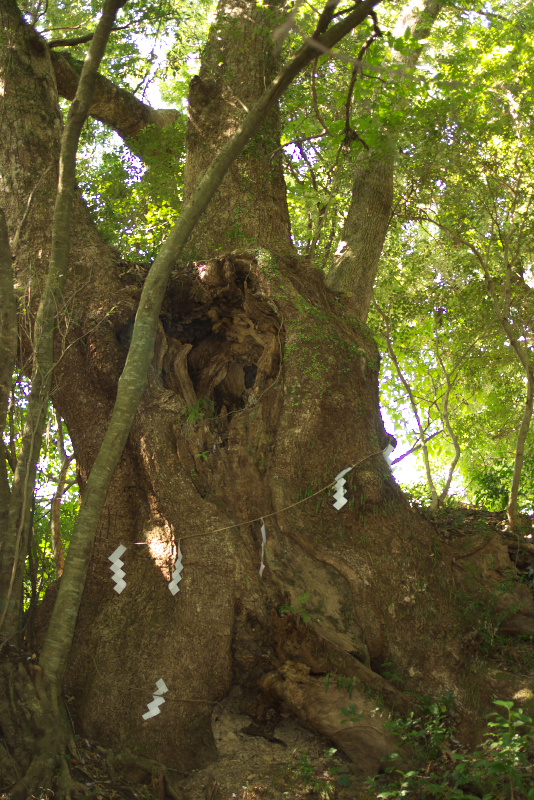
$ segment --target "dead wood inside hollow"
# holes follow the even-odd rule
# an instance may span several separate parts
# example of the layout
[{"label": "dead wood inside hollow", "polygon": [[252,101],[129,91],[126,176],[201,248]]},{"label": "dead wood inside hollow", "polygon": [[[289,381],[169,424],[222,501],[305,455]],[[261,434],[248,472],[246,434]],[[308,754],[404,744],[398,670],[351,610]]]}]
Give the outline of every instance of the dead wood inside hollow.
[{"label": "dead wood inside hollow", "polygon": [[164,387],[182,394],[184,401],[189,408],[197,404],[198,410],[224,416],[229,412],[235,412],[255,403],[276,376],[280,366],[283,332],[275,307],[260,291],[251,269],[251,259],[244,257],[218,259],[195,265],[198,277],[193,283],[188,299],[171,289],[167,296],[161,318],[162,322],[156,356],[156,362]]}]

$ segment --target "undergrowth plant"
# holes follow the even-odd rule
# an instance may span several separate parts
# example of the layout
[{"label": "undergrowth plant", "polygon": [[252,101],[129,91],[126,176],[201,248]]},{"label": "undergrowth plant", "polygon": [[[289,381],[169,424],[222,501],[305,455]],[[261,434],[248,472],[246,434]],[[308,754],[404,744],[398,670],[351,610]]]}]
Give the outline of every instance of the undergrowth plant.
[{"label": "undergrowth plant", "polygon": [[534,721],[522,708],[515,708],[512,701],[494,700],[500,710],[488,716],[488,730],[482,743],[470,752],[460,750],[454,739],[454,728],[451,722],[451,698],[447,697],[442,700],[428,705],[424,714],[418,717],[412,713],[408,718],[392,721],[391,726],[401,745],[398,749],[407,753],[413,766],[409,770],[399,765],[399,753],[392,753],[385,775],[372,778],[370,784],[379,800],[399,800],[404,797],[413,800],[534,800]]},{"label": "undergrowth plant", "polygon": [[[328,765],[328,769],[321,768],[309,756],[307,752],[301,752],[298,762],[292,764],[289,768],[288,776],[293,787],[300,787],[303,797],[317,798],[315,800],[332,800],[336,795],[336,784],[339,780],[336,781],[333,777],[338,768]],[[327,752],[327,760],[333,757],[338,751],[334,748],[330,748]]]},{"label": "undergrowth plant", "polygon": [[322,603],[314,604],[310,603],[311,593],[305,593],[299,597],[295,605],[287,604],[282,604],[279,609],[280,616],[283,616],[288,613],[300,616],[304,623],[309,623],[314,619],[318,619],[323,612]]}]

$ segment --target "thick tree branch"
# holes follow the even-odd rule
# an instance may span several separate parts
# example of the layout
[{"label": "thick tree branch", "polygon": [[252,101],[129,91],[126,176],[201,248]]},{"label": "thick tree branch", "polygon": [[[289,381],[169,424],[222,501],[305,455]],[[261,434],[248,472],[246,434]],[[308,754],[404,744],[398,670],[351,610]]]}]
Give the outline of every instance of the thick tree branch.
[{"label": "thick tree branch", "polygon": [[79,44],[83,44],[88,42],[92,40],[94,33],[90,33],[79,37],[50,40],[47,43],[49,48],[62,47],[68,47],[75,46]]},{"label": "thick tree branch", "polygon": [[[96,77],[94,95],[88,114],[114,129],[127,143],[136,154],[143,158],[143,153],[139,142],[133,142],[136,136],[148,126],[163,128],[175,123],[184,116],[178,111],[173,109],[157,110],[137,98],[126,90],[118,87],[110,80],[99,74]],[[79,81],[82,64],[67,53],[52,50],[50,54],[60,96],[70,100],[74,99]]]},{"label": "thick tree branch", "polygon": [[314,38],[317,38],[318,36],[326,31],[335,14],[334,13],[336,8],[339,4],[340,0],[328,0],[321,14],[314,33]]},{"label": "thick tree branch", "polygon": [[[396,148],[394,137],[385,135],[383,153],[369,152],[360,153],[356,164],[351,201],[345,223],[341,242],[332,268],[327,277],[327,283],[332,289],[346,293],[355,311],[363,321],[367,318],[372,301],[374,284],[384,243],[391,219],[393,206],[393,180]],[[420,40],[426,38],[430,28],[443,6],[442,0],[426,0],[422,8],[418,4],[408,3],[399,16],[395,30],[398,35],[403,35],[406,28],[410,29],[414,38]],[[422,45],[407,54],[393,56],[393,61],[399,69],[399,75],[415,66],[422,50]],[[396,108],[405,107],[406,99],[400,99]],[[350,139],[350,120],[348,133]],[[354,81],[358,73],[353,74]]]}]

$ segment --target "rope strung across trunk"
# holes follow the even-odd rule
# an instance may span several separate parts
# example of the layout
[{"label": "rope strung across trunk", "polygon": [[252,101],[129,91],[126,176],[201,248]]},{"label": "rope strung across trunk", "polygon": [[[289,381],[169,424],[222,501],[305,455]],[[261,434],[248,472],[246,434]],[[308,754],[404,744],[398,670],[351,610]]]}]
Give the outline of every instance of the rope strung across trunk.
[{"label": "rope strung across trunk", "polygon": [[[326,485],[304,498],[281,509],[238,523],[215,529],[210,531],[182,536],[178,537],[178,541],[181,542],[193,538],[197,538],[211,535],[236,528],[245,525],[251,524],[255,522],[260,522],[270,517],[278,515],[295,507],[320,494],[330,488],[336,485],[338,479],[335,479]],[[364,457],[348,468],[348,470],[352,470],[368,459],[378,455],[383,455],[382,449]],[[147,544],[143,542],[137,544]]]}]

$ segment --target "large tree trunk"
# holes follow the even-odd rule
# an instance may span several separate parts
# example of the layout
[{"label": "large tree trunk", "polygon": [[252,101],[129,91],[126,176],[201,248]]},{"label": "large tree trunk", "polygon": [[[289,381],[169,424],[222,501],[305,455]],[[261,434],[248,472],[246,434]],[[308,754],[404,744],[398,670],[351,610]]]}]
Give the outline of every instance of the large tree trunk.
[{"label": "large tree trunk", "polygon": [[[235,131],[247,112],[276,74],[278,65],[272,33],[283,18],[281,12],[285,0],[274,0],[260,6],[247,0],[219,3],[216,21],[213,25],[203,54],[201,72],[191,83],[187,140],[187,157],[184,180],[184,201],[189,198],[198,180],[222,146]],[[204,258],[219,253],[263,247],[274,253],[293,255],[280,143],[280,117],[277,105],[269,111],[258,134],[249,145],[241,158],[236,161],[223,181],[215,198],[197,226],[189,245],[190,258]]]},{"label": "large tree trunk", "polygon": [[[355,677],[360,707],[368,709],[366,693],[384,698],[388,707],[405,708],[409,700],[380,675],[383,663],[393,661],[406,690],[435,695],[458,685],[458,675],[467,668],[457,632],[463,625],[455,603],[452,553],[437,549],[433,528],[410,511],[381,453],[388,441],[380,419],[377,383],[379,359],[374,340],[314,269],[301,266],[291,254],[285,200],[267,238],[251,224],[246,244],[266,248],[255,255],[235,254],[177,268],[168,287],[149,381],[122,460],[116,472],[96,537],[65,685],[76,730],[108,746],[149,756],[181,771],[203,766],[217,757],[210,718],[217,702],[239,685],[247,712],[261,719],[269,703],[282,703],[319,731],[334,738],[351,758],[372,770],[393,744],[371,717],[336,731],[335,717],[344,700],[339,692],[326,693],[322,672]],[[83,488],[108,423],[127,349],[126,331],[138,305],[143,275],[127,265],[99,237],[80,199],[74,217],[75,231],[65,344],[55,371],[54,402],[71,435]],[[11,82],[4,96],[8,125],[2,156],[10,190],[2,199],[12,237],[18,238],[14,261],[20,285],[29,285],[30,265],[42,276],[49,240],[48,196],[54,190],[60,123],[51,59],[44,44],[17,16],[10,0],[1,1],[14,40],[22,95]],[[212,254],[226,222],[214,212],[213,232],[207,215],[196,245]],[[341,470],[353,466],[346,476],[349,503],[337,512],[327,489]],[[123,555],[126,589],[115,593],[109,558],[120,543],[128,549]],[[242,197],[258,227],[263,183],[245,184]],[[169,688],[159,716],[142,719],[160,678]],[[306,594],[311,620],[303,626],[296,614],[280,620],[281,603],[299,609]],[[7,738],[19,761],[28,760],[27,747],[11,729]],[[168,591],[179,551],[184,569],[177,594]],[[54,597],[51,590],[41,616],[43,627]],[[228,190],[236,220],[237,187]],[[239,43],[228,37],[228,60]],[[200,157],[191,174],[204,168]],[[267,537],[263,555],[262,519]],[[364,732],[376,724],[374,737]]]}]

